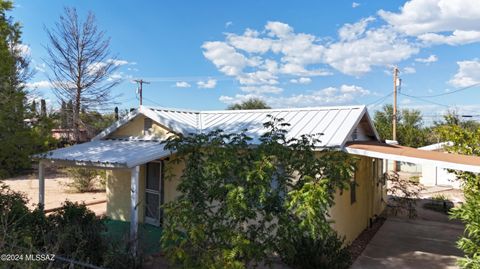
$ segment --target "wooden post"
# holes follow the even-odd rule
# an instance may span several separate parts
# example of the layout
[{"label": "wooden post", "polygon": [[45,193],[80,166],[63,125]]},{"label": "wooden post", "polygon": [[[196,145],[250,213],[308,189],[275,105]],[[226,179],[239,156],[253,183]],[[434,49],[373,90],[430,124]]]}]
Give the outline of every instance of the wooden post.
[{"label": "wooden post", "polygon": [[139,173],[140,167],[136,166],[131,169],[131,201],[130,224],[130,239],[132,243],[132,253],[135,257],[137,253],[138,243],[138,212],[139,190]]},{"label": "wooden post", "polygon": [[[393,105],[392,134],[392,139],[397,142],[397,89],[398,73],[399,71],[397,67],[394,67],[394,79],[393,100]],[[393,171],[396,172],[397,170],[397,161],[393,160]]]},{"label": "wooden post", "polygon": [[38,168],[39,178],[39,202],[38,202],[42,209],[44,208],[45,204],[45,165],[43,161],[40,161],[39,164]]}]

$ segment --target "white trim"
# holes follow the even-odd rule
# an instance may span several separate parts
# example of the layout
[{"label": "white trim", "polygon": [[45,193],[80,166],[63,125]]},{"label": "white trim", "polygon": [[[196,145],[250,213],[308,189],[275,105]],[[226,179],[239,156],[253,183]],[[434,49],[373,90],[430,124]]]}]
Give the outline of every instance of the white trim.
[{"label": "white trim", "polygon": [[346,147],[344,149],[347,153],[364,156],[384,159],[389,160],[393,160],[412,163],[419,164],[427,164],[439,167],[441,168],[458,170],[477,173],[480,173],[480,166],[471,165],[454,163],[453,162],[449,162],[434,160],[398,155],[378,152],[369,150],[357,149]]},{"label": "white trim", "polygon": [[41,205],[44,209],[45,203],[45,164],[42,160],[41,162],[40,160],[38,169],[39,177],[39,205]]}]

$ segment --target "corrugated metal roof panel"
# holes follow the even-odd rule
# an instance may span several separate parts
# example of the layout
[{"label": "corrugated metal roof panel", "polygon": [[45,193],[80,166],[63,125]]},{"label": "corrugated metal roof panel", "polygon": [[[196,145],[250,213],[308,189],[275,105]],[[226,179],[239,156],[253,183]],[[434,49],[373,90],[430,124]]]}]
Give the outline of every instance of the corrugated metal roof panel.
[{"label": "corrugated metal roof panel", "polygon": [[[180,110],[161,108],[140,107],[139,112],[165,126],[175,132],[185,134],[192,133],[207,132],[220,129],[230,133],[237,133],[247,129],[247,134],[257,139],[266,131],[262,125],[269,120],[268,115],[278,118],[284,118],[286,122],[291,125],[286,128],[289,132],[288,136],[297,138],[304,134],[310,135],[320,133],[325,134],[320,137],[321,142],[318,146],[323,147],[327,146],[332,147],[342,146],[353,129],[366,111],[365,106],[338,106],[334,107],[322,107],[291,109],[235,110],[209,111],[198,111]],[[96,139],[99,139],[107,137],[108,132],[102,132],[102,136]]]},{"label": "corrugated metal roof panel", "polygon": [[41,159],[46,159],[56,161],[65,161],[74,163],[78,165],[85,165],[100,166],[100,164],[105,167],[129,168],[170,155],[170,152],[164,149],[164,145],[160,142],[156,141],[130,140],[97,140],[51,151],[34,156]]}]

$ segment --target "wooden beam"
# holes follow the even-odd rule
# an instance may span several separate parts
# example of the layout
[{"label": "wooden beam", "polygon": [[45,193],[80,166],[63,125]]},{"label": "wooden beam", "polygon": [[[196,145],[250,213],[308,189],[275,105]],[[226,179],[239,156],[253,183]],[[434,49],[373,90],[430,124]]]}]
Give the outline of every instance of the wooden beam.
[{"label": "wooden beam", "polygon": [[132,243],[132,254],[136,256],[137,252],[138,244],[138,221],[139,187],[139,174],[140,166],[136,166],[131,169],[131,201],[130,224],[130,239]]},{"label": "wooden beam", "polygon": [[45,204],[45,164],[42,160],[41,162],[40,160],[38,168],[39,178],[39,202],[38,202],[42,209],[44,208]]}]

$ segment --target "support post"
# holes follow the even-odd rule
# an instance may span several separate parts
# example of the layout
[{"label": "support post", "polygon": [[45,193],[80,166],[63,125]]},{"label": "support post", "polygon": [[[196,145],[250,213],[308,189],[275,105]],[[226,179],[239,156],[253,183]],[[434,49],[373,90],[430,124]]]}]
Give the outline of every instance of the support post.
[{"label": "support post", "polygon": [[132,253],[135,257],[137,253],[138,243],[138,221],[139,187],[139,173],[140,167],[136,166],[131,169],[131,201],[130,224],[130,240],[132,243]]},{"label": "support post", "polygon": [[38,168],[39,178],[39,199],[38,203],[43,210],[45,206],[45,165],[43,161],[40,161],[39,164]]}]

